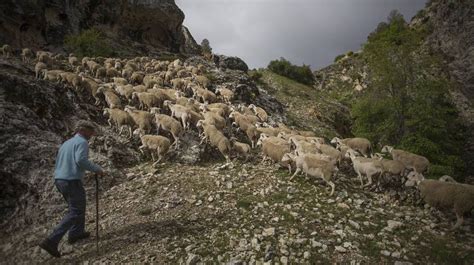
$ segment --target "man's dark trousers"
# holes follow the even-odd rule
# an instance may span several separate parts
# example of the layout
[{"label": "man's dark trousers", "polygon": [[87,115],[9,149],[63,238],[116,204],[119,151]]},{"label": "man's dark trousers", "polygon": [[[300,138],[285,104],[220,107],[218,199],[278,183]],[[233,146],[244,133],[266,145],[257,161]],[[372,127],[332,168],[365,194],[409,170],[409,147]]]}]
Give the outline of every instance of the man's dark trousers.
[{"label": "man's dark trousers", "polygon": [[57,246],[64,235],[69,231],[69,238],[73,238],[78,236],[85,232],[85,221],[86,199],[85,191],[81,180],[55,180],[55,184],[57,188],[61,193],[68,204],[69,210],[67,214],[56,227],[48,239]]}]

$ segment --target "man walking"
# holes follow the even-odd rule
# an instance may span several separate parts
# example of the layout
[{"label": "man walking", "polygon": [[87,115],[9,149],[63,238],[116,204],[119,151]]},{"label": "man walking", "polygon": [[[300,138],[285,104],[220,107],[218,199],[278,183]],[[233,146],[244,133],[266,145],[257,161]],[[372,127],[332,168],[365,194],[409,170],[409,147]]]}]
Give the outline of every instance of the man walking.
[{"label": "man walking", "polygon": [[96,127],[92,122],[86,121],[79,121],[76,126],[75,136],[63,143],[59,150],[56,160],[54,176],[55,185],[68,204],[68,213],[55,228],[53,232],[44,240],[38,245],[54,257],[60,257],[61,255],[58,250],[59,243],[63,236],[69,231],[68,236],[68,242],[72,244],[81,239],[88,238],[91,234],[85,231],[85,222],[86,196],[82,181],[85,171],[91,171],[103,176],[105,173],[101,167],[89,161],[88,157],[89,151],[88,140],[96,133]]}]

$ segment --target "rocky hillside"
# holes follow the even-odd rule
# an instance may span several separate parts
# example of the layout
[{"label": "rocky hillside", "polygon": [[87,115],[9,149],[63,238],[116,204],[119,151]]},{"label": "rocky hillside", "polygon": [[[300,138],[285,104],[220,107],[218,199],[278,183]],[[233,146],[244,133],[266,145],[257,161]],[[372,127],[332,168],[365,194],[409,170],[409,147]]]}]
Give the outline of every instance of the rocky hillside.
[{"label": "rocky hillside", "polygon": [[[399,264],[472,264],[474,260],[474,235],[472,231],[472,218],[465,218],[465,223],[455,232],[450,231],[455,217],[449,210],[445,213],[423,204],[416,189],[403,187],[403,178],[396,176],[379,179],[382,184],[361,188],[350,160],[342,158],[334,175],[335,193],[330,197],[325,181],[302,175],[292,179],[288,169],[274,162],[262,162],[264,155],[261,146],[250,150],[247,158],[231,152],[230,162],[212,142],[201,142],[197,123],[190,122],[189,127],[180,137],[179,148],[169,150],[160,163],[154,164],[149,154],[139,153],[140,135],[128,137],[109,125],[103,111],[111,103],[96,89],[100,87],[118,97],[120,109],[135,111],[140,105],[139,100],[127,92],[166,94],[169,101],[194,109],[198,116],[207,112],[199,93],[213,94],[218,102],[216,113],[224,112],[225,125],[220,130],[225,137],[249,144],[256,140],[252,130],[247,130],[226,112],[234,111],[254,120],[265,129],[301,136],[305,133],[321,137],[328,144],[333,136],[350,136],[351,117],[348,106],[367,86],[366,68],[356,53],[316,73],[315,87],[306,86],[265,70],[259,80],[252,77],[245,62],[235,57],[215,56],[212,61],[199,56],[175,55],[182,60],[166,60],[152,55],[130,58],[87,58],[79,63],[58,55],[42,74],[43,78],[36,80],[34,69],[36,61],[24,62],[16,55],[0,59],[0,204],[0,256],[6,264],[108,263],[209,264],[325,264],[330,263]],[[60,144],[71,136],[74,123],[81,118],[95,121],[101,132],[90,141],[90,158],[110,172],[100,183],[100,253],[95,253],[95,236],[71,246],[64,240],[60,245],[61,259],[52,258],[37,246],[66,212],[63,199],[53,186],[52,177],[55,156]],[[186,44],[178,36],[183,16],[172,1],[120,1],[119,8],[103,14],[102,10],[109,1],[57,2],[7,2],[14,12],[0,17],[10,17],[30,9],[31,14],[54,14],[66,6],[64,20],[82,28],[81,23],[95,23],[100,27],[106,13],[119,21],[139,9],[159,8],[148,15],[150,19],[157,15],[156,26],[134,36],[127,35],[126,25],[143,25],[141,12],[131,24],[105,25],[115,37],[120,36],[170,50],[178,51]],[[88,202],[86,218],[87,230],[94,231],[94,185],[92,175],[84,178]],[[61,38],[51,34],[51,19],[46,19],[36,34],[41,45],[55,45],[47,38]],[[164,9],[177,18],[170,31],[159,22]],[[135,79],[123,72],[114,78],[99,71],[100,67],[118,70],[132,69]],[[165,115],[172,115],[163,102],[158,102],[153,110]],[[268,119],[257,117],[258,112],[249,108],[252,103],[269,115]],[[228,101],[216,90],[224,88],[232,95]],[[161,129],[159,134],[173,141],[173,135]],[[0,26],[14,25],[18,17]],[[188,31],[184,29],[187,40],[192,42]],[[146,133],[155,134],[156,125],[152,129]],[[158,35],[147,35],[157,29]],[[282,145],[292,148],[286,140]],[[98,84],[95,91],[90,84]]]},{"label": "rocky hillside", "polygon": [[[425,31],[424,43],[420,49],[442,59],[440,66],[439,73],[448,77],[450,98],[457,110],[467,131],[463,153],[463,157],[468,165],[474,163],[474,108],[472,80],[473,70],[472,36],[474,35],[473,19],[474,7],[472,1],[458,1],[440,0],[438,1],[429,1],[425,9],[420,10],[408,25],[412,28]],[[370,70],[362,55],[362,51],[357,51],[338,56],[337,61],[333,64],[318,70],[314,72],[316,80],[315,88],[326,93],[332,98],[348,107],[352,106],[368,87],[370,80]],[[466,175],[474,176],[473,167],[469,167]]]},{"label": "rocky hillside", "polygon": [[116,50],[129,50],[133,47],[131,52],[137,54],[144,54],[153,51],[167,51],[177,53],[197,53],[201,49],[196,43],[187,28],[183,26],[184,14],[176,4],[174,0],[118,0],[96,1],[92,0],[80,1],[21,1],[7,0],[0,3],[0,43],[7,43],[16,48],[28,47],[38,49],[60,50],[63,45],[64,37],[69,34],[79,34],[82,30],[94,27],[104,32]]}]

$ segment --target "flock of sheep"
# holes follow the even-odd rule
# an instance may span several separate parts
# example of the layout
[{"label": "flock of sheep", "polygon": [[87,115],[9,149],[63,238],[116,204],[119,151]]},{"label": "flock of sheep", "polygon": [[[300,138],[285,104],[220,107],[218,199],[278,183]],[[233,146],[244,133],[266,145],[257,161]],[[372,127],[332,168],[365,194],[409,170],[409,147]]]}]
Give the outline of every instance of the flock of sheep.
[{"label": "flock of sheep", "polygon": [[[171,149],[178,149],[184,133],[191,130],[198,134],[202,143],[217,149],[229,163],[233,154],[247,160],[253,149],[260,148],[264,160],[270,160],[288,169],[292,175],[291,180],[300,173],[323,180],[331,187],[330,196],[335,192],[334,179],[343,163],[350,163],[357,175],[362,187],[371,186],[375,177],[380,181],[385,176],[390,176],[402,184],[407,177],[406,186],[417,185],[425,201],[434,207],[447,207],[455,210],[457,218],[455,229],[462,224],[464,215],[474,207],[474,186],[455,182],[452,178],[446,176],[439,180],[425,180],[423,175],[428,169],[430,162],[425,157],[388,146],[383,147],[381,152],[391,155],[392,159],[386,159],[382,153],[374,153],[370,141],[363,138],[333,139],[328,143],[325,138],[316,136],[314,132],[295,130],[280,123],[274,123],[264,109],[254,105],[235,104],[233,91],[225,86],[213,84],[205,75],[208,70],[204,64],[194,65],[177,60],[171,62],[142,57],[131,59],[75,57],[72,53],[68,57],[39,50],[36,54],[26,48],[21,51],[21,57],[24,63],[30,63],[35,58],[35,77],[54,82],[61,82],[71,87],[81,95],[94,98],[96,105],[103,106],[103,114],[108,120],[109,125],[118,129],[120,134],[126,133],[128,138],[139,137],[141,141],[140,152],[150,151],[154,165],[162,160]],[[5,44],[1,49],[5,57],[12,57],[12,49]],[[364,185],[364,177],[368,181]]]}]

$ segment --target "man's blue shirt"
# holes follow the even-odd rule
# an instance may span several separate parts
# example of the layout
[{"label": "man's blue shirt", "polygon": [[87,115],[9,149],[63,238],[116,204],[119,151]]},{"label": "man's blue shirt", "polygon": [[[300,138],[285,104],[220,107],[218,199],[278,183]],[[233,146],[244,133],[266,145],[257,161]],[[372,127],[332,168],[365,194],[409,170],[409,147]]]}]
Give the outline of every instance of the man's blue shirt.
[{"label": "man's blue shirt", "polygon": [[101,167],[89,161],[88,157],[89,151],[88,140],[79,134],[77,134],[73,137],[62,144],[59,150],[56,160],[55,171],[54,175],[55,179],[72,180],[82,180],[85,172],[86,171],[98,172],[102,170]]}]

